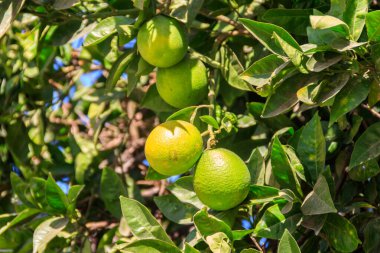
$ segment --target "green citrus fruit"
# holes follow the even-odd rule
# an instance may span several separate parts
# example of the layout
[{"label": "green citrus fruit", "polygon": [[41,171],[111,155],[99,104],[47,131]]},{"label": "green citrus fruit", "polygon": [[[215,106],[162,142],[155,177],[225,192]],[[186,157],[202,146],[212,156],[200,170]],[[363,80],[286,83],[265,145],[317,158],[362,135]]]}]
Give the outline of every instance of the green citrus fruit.
[{"label": "green citrus fruit", "polygon": [[187,49],[187,41],[184,29],[181,26],[177,20],[160,15],[153,18],[144,24],[140,29],[137,36],[137,46],[140,53],[144,60],[145,60],[152,65],[164,68],[173,66],[182,60],[186,53]]},{"label": "green citrus fruit", "polygon": [[146,158],[152,168],[161,174],[169,176],[181,174],[186,172],[194,165],[201,155],[203,148],[203,141],[200,133],[196,127],[188,122],[177,120],[169,121],[162,124],[153,129],[147,139],[145,147],[145,152]]},{"label": "green citrus fruit", "polygon": [[244,161],[236,154],[228,150],[221,148],[218,149],[206,150],[201,157],[196,167],[193,184],[194,184],[194,190],[202,203],[215,210],[227,210],[236,206],[242,202],[248,195],[251,177],[250,178],[250,173]]},{"label": "green citrus fruit", "polygon": [[157,89],[162,99],[170,105],[177,108],[181,108],[197,104],[203,100],[207,94],[208,90],[207,85],[208,82],[206,68],[201,61],[190,57],[187,57],[179,63],[169,68],[159,68],[157,71]]}]

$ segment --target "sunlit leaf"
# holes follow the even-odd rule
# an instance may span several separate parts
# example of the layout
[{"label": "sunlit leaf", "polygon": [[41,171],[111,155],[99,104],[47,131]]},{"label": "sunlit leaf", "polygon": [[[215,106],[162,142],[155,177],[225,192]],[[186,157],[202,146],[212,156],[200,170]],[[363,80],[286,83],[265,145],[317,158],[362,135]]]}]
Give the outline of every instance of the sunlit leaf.
[{"label": "sunlit leaf", "polygon": [[66,218],[58,217],[54,217],[45,221],[38,226],[35,230],[33,236],[33,253],[44,252],[47,245],[53,238],[57,236],[59,232],[60,232],[65,228],[68,223],[69,220]]},{"label": "sunlit leaf", "polygon": [[140,203],[138,201],[121,196],[120,199],[122,213],[128,225],[132,232],[137,238],[142,239],[156,239],[161,240],[172,245],[173,243],[162,227],[150,212],[150,210]]}]

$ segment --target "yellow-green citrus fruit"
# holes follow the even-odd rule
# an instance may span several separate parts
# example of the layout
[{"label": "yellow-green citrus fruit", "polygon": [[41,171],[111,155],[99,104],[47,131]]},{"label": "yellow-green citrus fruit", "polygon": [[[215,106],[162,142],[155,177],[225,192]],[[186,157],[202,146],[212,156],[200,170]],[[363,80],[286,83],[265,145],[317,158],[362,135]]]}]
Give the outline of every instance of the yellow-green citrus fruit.
[{"label": "yellow-green citrus fruit", "polygon": [[203,141],[200,133],[195,126],[187,122],[179,120],[172,120],[164,123],[154,128],[146,140],[145,151],[146,158],[152,168],[161,174],[169,176],[181,174],[192,168],[202,153],[203,147]]},{"label": "yellow-green citrus fruit", "polygon": [[137,46],[142,58],[152,65],[163,68],[170,67],[181,61],[185,55],[187,50],[187,38],[184,30],[178,22],[174,19],[159,15],[153,18],[144,24],[140,29],[137,36]]},{"label": "yellow-green citrus fruit", "polygon": [[203,100],[207,94],[208,90],[207,85],[208,82],[207,77],[207,71],[205,65],[200,60],[188,57],[187,57],[179,63],[169,68],[159,68],[157,71],[157,89],[159,94],[164,101],[170,105],[177,108],[181,108],[197,104]]},{"label": "yellow-green citrus fruit", "polygon": [[227,210],[240,204],[248,195],[251,178],[249,170],[243,160],[236,154],[226,149],[220,148],[216,149],[206,150],[201,157],[196,167],[193,184],[194,184],[194,189],[199,199],[207,206],[215,210]]}]

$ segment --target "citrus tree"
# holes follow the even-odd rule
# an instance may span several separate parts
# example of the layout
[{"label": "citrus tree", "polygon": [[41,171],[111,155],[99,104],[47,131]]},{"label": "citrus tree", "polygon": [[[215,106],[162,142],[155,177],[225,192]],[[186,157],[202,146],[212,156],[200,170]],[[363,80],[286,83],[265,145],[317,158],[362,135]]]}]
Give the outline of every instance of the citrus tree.
[{"label": "citrus tree", "polygon": [[380,5],[378,1],[356,0],[132,0],[0,0],[0,252],[100,252],[177,253],[277,252],[281,253],[352,252],[380,252],[380,170],[379,166],[380,146]]}]

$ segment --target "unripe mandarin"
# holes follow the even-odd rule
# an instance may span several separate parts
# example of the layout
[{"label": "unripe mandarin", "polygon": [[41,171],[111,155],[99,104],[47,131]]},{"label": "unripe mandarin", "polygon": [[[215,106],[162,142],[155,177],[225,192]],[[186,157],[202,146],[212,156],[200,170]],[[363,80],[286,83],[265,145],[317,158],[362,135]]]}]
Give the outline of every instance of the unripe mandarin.
[{"label": "unripe mandarin", "polygon": [[181,174],[186,172],[193,167],[201,155],[203,148],[203,141],[200,133],[195,126],[187,122],[179,120],[172,120],[174,121],[169,121],[162,124],[153,129],[147,139],[145,147],[145,152],[146,158],[152,168],[161,174],[169,176]]},{"label": "unripe mandarin", "polygon": [[184,57],[187,51],[187,40],[185,32],[179,23],[179,22],[174,19],[165,16],[159,15],[144,23],[139,30],[137,37],[137,44],[138,50],[144,60],[145,60],[152,65],[163,68],[171,67],[181,61]]},{"label": "unripe mandarin", "polygon": [[197,59],[187,57],[179,63],[169,68],[159,68],[157,72],[157,89],[162,99],[171,106],[178,108],[182,108],[193,105],[197,105],[206,97],[208,90],[207,83],[208,85],[207,73],[207,69],[201,61]]},{"label": "unripe mandarin", "polygon": [[202,155],[196,166],[193,183],[195,192],[202,203],[215,210],[221,211],[230,209],[238,205],[248,196],[251,178],[249,170],[243,160],[236,154],[226,149],[220,148],[216,149],[206,150]]}]

